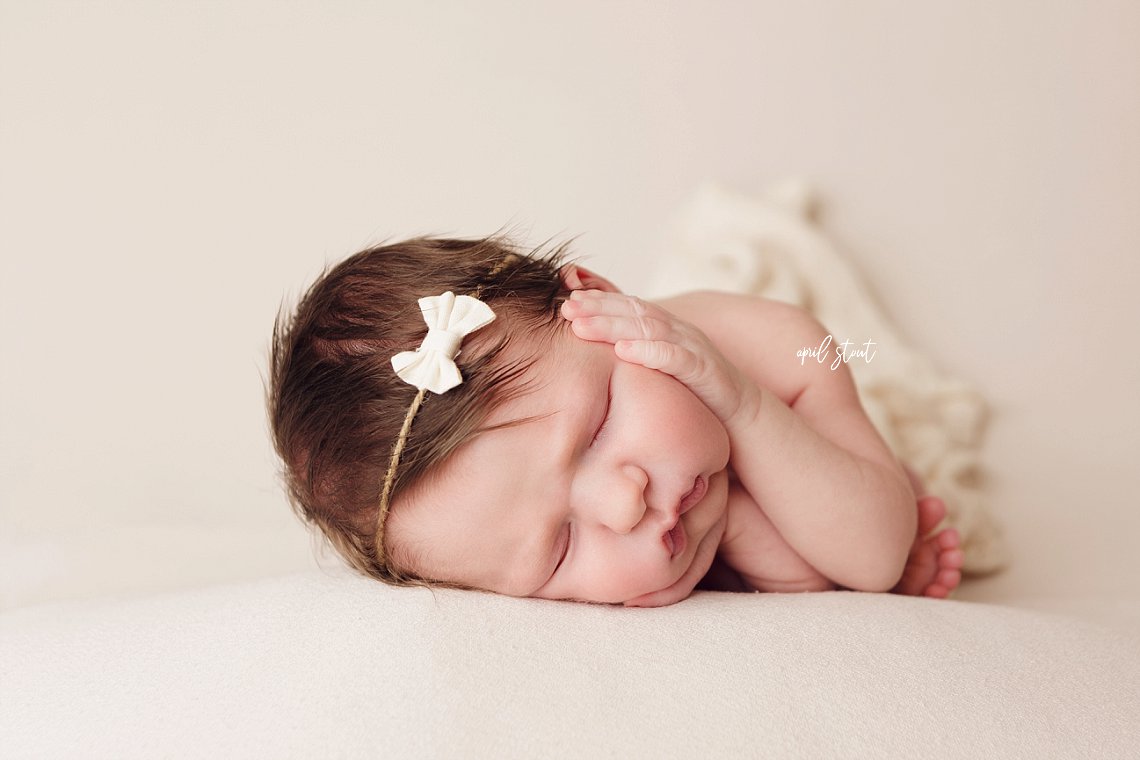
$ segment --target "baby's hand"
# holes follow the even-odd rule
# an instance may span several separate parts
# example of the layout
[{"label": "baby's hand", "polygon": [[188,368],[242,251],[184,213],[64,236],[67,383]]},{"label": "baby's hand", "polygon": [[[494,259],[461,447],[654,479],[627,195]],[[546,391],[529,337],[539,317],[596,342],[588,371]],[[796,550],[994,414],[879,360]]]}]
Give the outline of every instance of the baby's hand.
[{"label": "baby's hand", "polygon": [[562,307],[562,315],[571,322],[574,333],[584,340],[613,343],[619,359],[664,372],[684,384],[731,430],[735,424],[745,424],[757,414],[760,398],[759,389],[724,356],[698,328],[676,317],[664,308],[631,296],[597,290],[574,290]]}]

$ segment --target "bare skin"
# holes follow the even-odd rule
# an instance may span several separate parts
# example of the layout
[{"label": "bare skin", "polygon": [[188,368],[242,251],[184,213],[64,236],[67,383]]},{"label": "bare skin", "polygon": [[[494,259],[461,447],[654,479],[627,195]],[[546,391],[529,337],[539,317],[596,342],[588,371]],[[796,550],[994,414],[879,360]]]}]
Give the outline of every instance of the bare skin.
[{"label": "bare skin", "polygon": [[[945,506],[939,498],[925,495],[920,478],[894,458],[860,411],[847,371],[826,375],[810,389],[779,358],[793,353],[793,341],[813,346],[817,324],[804,333],[802,315],[771,304],[752,302],[732,315],[733,304],[720,297],[684,296],[667,302],[671,311],[609,294],[576,293],[563,310],[580,337],[614,343],[621,358],[665,371],[685,383],[728,427],[734,444],[752,445],[751,454],[730,461],[726,527],[714,563],[701,584],[705,588],[733,587],[780,592],[854,588],[945,598],[959,584],[962,555],[955,530],[933,531],[945,515]],[[796,412],[856,450],[874,457],[886,488],[879,493],[891,502],[854,497],[833,485],[836,497],[829,502],[818,501],[820,474],[842,469],[851,451],[824,446],[811,449],[812,476],[802,476],[805,458],[773,461],[775,439],[748,438],[760,425],[732,425],[746,404],[750,392],[764,385],[770,414],[779,414],[781,408]],[[871,575],[851,572],[853,558],[886,556],[879,551],[895,553],[902,571],[884,586]],[[766,489],[755,468],[767,456],[772,462],[766,477],[795,472],[803,487],[793,509],[789,507],[790,478],[781,489]],[[905,533],[885,543],[879,538],[909,522],[914,534],[903,556]],[[803,530],[812,511],[833,511],[837,519],[814,522],[811,532]],[[894,484],[898,475],[910,485],[902,492]],[[788,451],[795,442],[784,436],[779,447]],[[804,433],[786,425],[783,431],[800,436]],[[741,332],[741,323],[761,327]],[[817,506],[800,507],[815,496]],[[835,424],[836,414],[847,414],[841,423]],[[906,498],[914,511],[905,516]],[[674,314],[689,320],[695,332]]]},{"label": "bare skin", "polygon": [[902,576],[898,584],[892,589],[892,593],[940,598],[946,598],[960,583],[964,557],[958,532],[953,527],[935,532],[937,526],[946,515],[945,503],[936,496],[926,493],[925,485],[917,474],[908,466],[903,466],[917,496],[918,522],[915,541],[911,548]]},{"label": "bare skin", "polygon": [[912,469],[903,466],[917,495],[918,523],[917,534],[899,583],[892,589],[892,593],[940,598],[946,598],[960,583],[964,557],[958,532],[952,528],[934,532],[937,526],[946,515],[946,506],[940,498],[926,493],[925,485]]},{"label": "bare skin", "polygon": [[953,527],[932,534],[933,529],[945,515],[945,505],[939,497],[926,495],[918,499],[918,535],[909,556],[900,583],[893,588],[892,593],[940,598],[946,598],[960,582],[963,553],[959,546],[959,535]]},{"label": "bare skin", "polygon": [[[752,529],[744,541],[736,542],[754,551],[746,558],[737,557],[724,550],[699,585],[704,590],[787,592],[820,591],[840,588],[807,564],[781,537],[769,520],[753,521],[747,523]],[[959,545],[959,535],[954,528],[934,531],[946,514],[945,503],[935,495],[922,495],[917,500],[918,525],[916,536],[899,582],[890,592],[895,594],[945,598],[960,584],[963,553]],[[918,493],[923,491],[922,484],[910,470],[906,468]],[[750,567],[751,573],[737,573],[729,564]],[[746,494],[734,491],[730,499],[748,498]]]}]

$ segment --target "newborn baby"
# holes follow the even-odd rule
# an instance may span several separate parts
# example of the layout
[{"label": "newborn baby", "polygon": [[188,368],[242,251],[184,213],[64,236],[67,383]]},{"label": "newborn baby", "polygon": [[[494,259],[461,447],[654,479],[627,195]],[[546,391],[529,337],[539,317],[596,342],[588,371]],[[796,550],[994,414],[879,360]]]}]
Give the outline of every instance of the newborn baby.
[{"label": "newborn baby", "polygon": [[275,324],[269,412],[292,503],[304,518],[318,525],[354,568],[386,582],[479,589],[514,595],[652,607],[681,601],[696,588],[772,591],[847,589],[945,596],[959,583],[962,555],[954,530],[933,532],[945,509],[937,497],[915,498],[923,486],[893,455],[863,412],[845,362],[801,361],[804,347],[820,346],[828,331],[800,308],[760,298],[704,292],[651,303],[623,294],[609,281],[564,259],[565,248],[531,254],[500,238],[471,241],[421,238],[362,251],[323,275],[304,297],[292,319]]}]

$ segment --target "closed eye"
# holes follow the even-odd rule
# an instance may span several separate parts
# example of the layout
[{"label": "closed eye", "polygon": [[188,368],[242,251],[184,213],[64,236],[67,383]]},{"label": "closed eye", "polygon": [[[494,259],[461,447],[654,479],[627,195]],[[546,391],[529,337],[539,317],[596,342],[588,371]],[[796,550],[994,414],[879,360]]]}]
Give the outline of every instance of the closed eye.
[{"label": "closed eye", "polygon": [[595,432],[591,443],[591,447],[599,440],[605,430],[610,419],[611,408],[612,404],[612,378],[610,382],[607,386],[607,397],[605,409],[602,421]]},{"label": "closed eye", "polygon": [[569,553],[571,544],[572,532],[571,525],[567,524],[565,531],[563,532],[564,538],[562,542],[563,546],[559,560],[553,572],[551,578],[555,575],[564,563]]}]

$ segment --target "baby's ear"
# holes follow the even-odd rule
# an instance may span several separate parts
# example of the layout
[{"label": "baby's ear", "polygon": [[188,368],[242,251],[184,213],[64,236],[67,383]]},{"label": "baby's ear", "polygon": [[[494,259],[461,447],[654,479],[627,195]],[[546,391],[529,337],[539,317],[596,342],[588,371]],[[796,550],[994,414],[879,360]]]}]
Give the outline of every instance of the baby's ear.
[{"label": "baby's ear", "polygon": [[564,286],[569,290],[587,290],[592,289],[615,293],[621,293],[620,289],[610,281],[591,271],[575,264],[567,264],[560,269],[560,276]]}]

